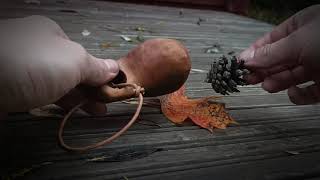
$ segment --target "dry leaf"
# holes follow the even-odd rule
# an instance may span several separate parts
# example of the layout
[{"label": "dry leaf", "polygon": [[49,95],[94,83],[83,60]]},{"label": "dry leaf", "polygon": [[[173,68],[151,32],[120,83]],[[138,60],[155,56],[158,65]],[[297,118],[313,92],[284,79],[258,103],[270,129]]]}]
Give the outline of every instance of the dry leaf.
[{"label": "dry leaf", "polygon": [[161,148],[153,148],[135,147],[129,147],[129,148],[125,150],[121,150],[117,152],[111,153],[113,154],[104,153],[106,154],[100,154],[99,156],[93,157],[87,159],[88,162],[118,162],[127,161],[144,158],[151,155],[152,154],[164,150]]},{"label": "dry leaf", "polygon": [[205,53],[214,54],[220,53],[222,50],[221,46],[218,44],[214,44],[214,45],[210,47],[205,49]]},{"label": "dry leaf", "polygon": [[208,73],[208,71],[206,70],[198,69],[192,68],[190,73]]},{"label": "dry leaf", "polygon": [[86,29],[85,28],[82,32],[82,35],[84,36],[88,36],[92,33]]},{"label": "dry leaf", "polygon": [[105,42],[104,42],[100,44],[100,47],[104,49],[106,49],[112,47],[112,44]]},{"label": "dry leaf", "polygon": [[297,151],[292,151],[288,150],[286,151],[285,152],[291,155],[299,155],[301,153]]},{"label": "dry leaf", "polygon": [[212,132],[213,128],[225,129],[228,124],[232,123],[236,123],[232,118],[226,111],[224,104],[210,101],[212,99],[218,98],[216,97],[207,97],[199,99],[189,99],[185,94],[185,88],[183,85],[179,90],[173,93],[166,95],[160,97],[161,109],[164,115],[170,120],[175,123],[180,124],[187,119],[191,119],[194,123],[203,128],[205,128]]},{"label": "dry leaf", "polygon": [[139,26],[135,28],[134,29],[134,30],[143,32],[146,31],[146,28]]},{"label": "dry leaf", "polygon": [[7,180],[14,179],[24,179],[23,177],[27,176],[26,175],[36,171],[44,167],[45,166],[47,166],[53,164],[53,162],[43,162],[39,164],[32,165],[29,167],[17,170],[18,171],[14,172],[13,173],[6,176],[3,176],[2,179],[9,179]]},{"label": "dry leaf", "polygon": [[129,37],[124,35],[120,35],[120,37],[124,40],[128,42],[132,42],[132,39]]},{"label": "dry leaf", "polygon": [[136,38],[137,41],[140,42],[140,43],[145,41],[145,40],[144,36],[140,33],[139,33]]}]

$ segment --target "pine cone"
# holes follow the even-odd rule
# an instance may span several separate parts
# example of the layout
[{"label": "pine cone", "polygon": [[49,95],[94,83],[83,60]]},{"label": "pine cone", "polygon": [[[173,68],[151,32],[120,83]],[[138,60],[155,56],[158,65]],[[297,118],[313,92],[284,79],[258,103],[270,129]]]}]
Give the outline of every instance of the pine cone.
[{"label": "pine cone", "polygon": [[221,58],[215,59],[211,65],[211,68],[207,75],[205,82],[210,83],[211,83],[212,87],[215,91],[215,92],[219,93],[223,95],[229,95],[229,93],[238,92],[240,92],[237,88],[238,85],[242,86],[247,84],[243,78],[243,75],[249,74],[249,72],[244,66],[244,61],[242,60],[238,61],[236,57],[235,56],[231,56],[227,57],[226,56],[222,56]]}]

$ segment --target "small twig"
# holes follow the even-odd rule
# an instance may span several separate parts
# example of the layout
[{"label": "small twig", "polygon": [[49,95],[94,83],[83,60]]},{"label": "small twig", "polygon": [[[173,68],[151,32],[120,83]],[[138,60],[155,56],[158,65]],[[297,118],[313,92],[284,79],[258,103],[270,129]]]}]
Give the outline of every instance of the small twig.
[{"label": "small twig", "polygon": [[113,27],[109,25],[102,25],[104,26],[100,26],[100,27],[112,32],[117,32],[122,33],[122,31]]},{"label": "small twig", "polygon": [[206,70],[198,69],[192,68],[191,71],[191,73],[208,73],[208,71]]},{"label": "small twig", "polygon": [[[161,108],[161,106],[159,102],[158,101],[157,103],[158,99],[145,99],[143,105],[145,106],[153,108],[157,108],[157,109]],[[138,104],[137,100],[133,99],[131,99],[127,100],[121,101],[122,103],[129,104]]]},{"label": "small twig", "polygon": [[37,170],[45,166],[53,164],[53,162],[42,162],[42,163],[31,165],[30,167],[21,169],[13,173],[8,175],[9,176],[3,176],[2,179],[8,179],[12,180],[17,179],[23,177],[28,174]]},{"label": "small twig", "polygon": [[[155,126],[160,128],[163,127],[154,121],[147,119],[143,119],[139,118],[139,121],[136,122],[142,125],[153,126]],[[153,123],[152,124],[144,123],[140,121],[145,121]]]},{"label": "small twig", "polygon": [[132,160],[144,158],[156,152],[162,151],[164,149],[160,148],[141,148],[133,147],[129,147],[123,150],[119,150],[115,152],[109,153],[105,153],[98,156],[87,159],[87,162],[101,163],[110,162],[115,162],[130,161]]}]

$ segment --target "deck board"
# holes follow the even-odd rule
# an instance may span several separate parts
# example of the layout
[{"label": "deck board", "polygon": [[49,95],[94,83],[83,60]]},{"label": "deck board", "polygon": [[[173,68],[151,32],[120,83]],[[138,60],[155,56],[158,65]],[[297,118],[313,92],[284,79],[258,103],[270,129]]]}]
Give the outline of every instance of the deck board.
[{"label": "deck board", "polygon": [[[223,97],[220,101],[225,103],[231,115],[240,124],[231,126],[225,130],[214,130],[213,134],[190,123],[182,126],[177,126],[168,121],[161,113],[159,109],[144,107],[140,116],[141,122],[149,123],[151,119],[156,125],[146,125],[137,123],[124,135],[111,144],[83,154],[69,154],[58,146],[56,136],[60,118],[52,117],[36,117],[26,113],[13,114],[0,126],[4,144],[1,156],[2,168],[1,173],[14,172],[42,162],[51,162],[53,163],[26,175],[21,179],[166,179],[271,179],[320,179],[320,116],[319,105],[297,106],[290,102],[285,92],[270,94],[262,90],[259,85],[249,85],[238,89],[242,92]],[[193,68],[203,72],[192,72],[186,83],[187,95],[192,98],[215,95],[209,84],[203,82],[213,58],[232,51],[238,53],[247,47],[256,39],[272,29],[272,25],[244,17],[224,12],[183,8],[183,16],[178,15],[182,8],[111,2],[70,0],[65,3],[58,3],[53,0],[45,0],[39,5],[33,5],[11,1],[0,7],[0,19],[20,17],[31,15],[45,15],[58,22],[71,39],[83,45],[89,52],[98,57],[118,59],[138,44],[123,41],[119,35],[125,35],[134,38],[140,33],[133,29],[141,25],[149,31],[141,33],[147,39],[161,37],[178,39],[189,49]],[[109,105],[107,115],[98,117],[79,115],[72,118],[71,124],[66,127],[65,138],[67,142],[74,144],[91,143],[110,135],[126,123],[136,106],[117,102]],[[103,154],[114,154],[127,150],[141,150],[160,148],[160,150],[142,158],[117,162],[86,162],[86,159]],[[206,54],[205,49],[215,44],[221,46],[221,52],[214,54]],[[114,43],[114,47],[105,49],[100,46],[105,42]],[[80,34],[85,28],[92,33],[85,38]],[[207,20],[199,25],[195,24],[199,17]],[[61,10],[73,10],[76,12],[61,12]]]}]

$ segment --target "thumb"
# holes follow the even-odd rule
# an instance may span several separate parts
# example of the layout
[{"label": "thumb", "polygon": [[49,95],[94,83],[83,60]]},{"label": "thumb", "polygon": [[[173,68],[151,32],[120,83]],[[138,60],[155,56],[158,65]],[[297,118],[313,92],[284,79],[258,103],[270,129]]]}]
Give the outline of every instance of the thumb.
[{"label": "thumb", "polygon": [[83,77],[81,83],[93,86],[99,86],[106,83],[110,81],[117,75],[119,71],[119,67],[118,63],[114,60],[110,59],[100,59],[90,55],[87,66],[83,67],[84,68],[83,73]]},{"label": "thumb", "polygon": [[294,35],[296,32],[292,34],[275,42],[270,44],[266,44],[263,46],[255,49],[253,48],[248,49],[244,54],[245,54],[246,58],[246,66],[253,68],[271,68],[276,66],[277,65],[285,65],[298,63],[299,56],[300,52],[299,43],[297,43],[296,35]]},{"label": "thumb", "polygon": [[320,102],[320,86],[317,84],[313,84],[303,88],[299,88],[295,86],[292,87],[288,89],[288,95],[292,103],[300,105],[313,104],[319,102]]}]

